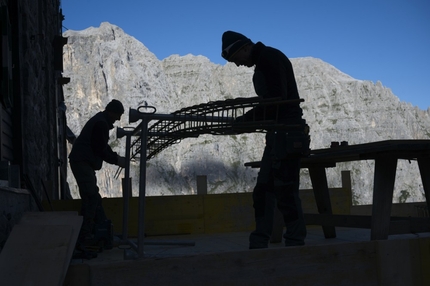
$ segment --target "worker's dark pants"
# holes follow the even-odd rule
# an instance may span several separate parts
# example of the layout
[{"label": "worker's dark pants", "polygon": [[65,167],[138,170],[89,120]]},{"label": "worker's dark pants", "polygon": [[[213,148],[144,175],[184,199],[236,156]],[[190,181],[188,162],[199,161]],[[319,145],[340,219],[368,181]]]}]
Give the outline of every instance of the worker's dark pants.
[{"label": "worker's dark pants", "polygon": [[253,192],[253,197],[255,214],[256,228],[250,235],[250,248],[267,248],[272,233],[275,207],[276,205],[282,214],[286,228],[286,233],[282,236],[284,237],[286,246],[303,245],[307,233],[303,215],[299,193],[300,154],[288,154],[284,151],[280,150],[280,146],[287,146],[284,141],[289,139],[283,134],[269,132],[266,136],[266,144],[261,163],[256,185]]},{"label": "worker's dark pants", "polygon": [[96,175],[94,170],[87,162],[74,162],[70,162],[71,169],[78,185],[82,204],[81,207],[81,214],[83,217],[83,221],[78,241],[78,243],[82,242],[86,239],[90,238],[94,229],[94,225],[103,222],[107,219],[102,206],[102,202],[97,183]]}]

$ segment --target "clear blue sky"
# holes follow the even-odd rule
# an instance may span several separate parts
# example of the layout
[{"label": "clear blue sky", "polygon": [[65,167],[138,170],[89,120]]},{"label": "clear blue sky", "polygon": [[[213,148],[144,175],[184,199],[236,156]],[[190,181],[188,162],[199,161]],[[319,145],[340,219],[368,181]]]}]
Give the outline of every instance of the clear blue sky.
[{"label": "clear blue sky", "polygon": [[264,0],[228,0],[208,1],[198,0],[154,0],[150,1],[130,0],[61,0],[64,15],[63,30],[81,30],[91,27],[99,27],[101,22],[108,22],[118,26],[141,42],[161,60],[173,54],[185,55],[189,54],[205,56],[215,63],[224,65],[225,61],[221,56],[221,36],[224,31],[231,30],[242,33],[256,42],[261,41],[267,45],[280,49],[290,58],[305,57],[309,56],[321,59],[356,79],[363,80],[380,81],[402,100],[426,110],[430,107],[430,0]]}]

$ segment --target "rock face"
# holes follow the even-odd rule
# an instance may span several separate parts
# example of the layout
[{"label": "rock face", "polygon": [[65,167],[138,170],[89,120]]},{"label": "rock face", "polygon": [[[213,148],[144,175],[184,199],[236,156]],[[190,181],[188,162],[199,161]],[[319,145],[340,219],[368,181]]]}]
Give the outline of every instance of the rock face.
[{"label": "rock face", "polygon": [[[111,99],[116,98],[123,102],[126,112],[117,126],[132,127],[137,125],[128,123],[128,107],[135,108],[145,104],[156,107],[158,113],[171,113],[182,108],[202,103],[239,97],[256,97],[252,84],[253,69],[227,64],[223,66],[212,63],[206,57],[189,55],[181,57],[176,54],[160,61],[141,43],[116,26],[103,22],[99,28],[89,28],[83,31],[68,31],[63,35],[68,38],[68,43],[64,48],[64,76],[70,77],[71,81],[64,89],[69,127],[77,134],[90,117],[104,108]],[[343,73],[327,63],[315,58],[292,59],[300,94],[305,101],[302,105],[305,117],[311,127],[312,149],[327,148],[332,141],[347,141],[354,144],[391,139],[430,139],[430,110],[425,111],[401,101],[379,82],[357,80]],[[260,160],[264,144],[264,134],[242,134],[234,136],[218,136],[206,135],[195,138],[185,139],[163,151],[148,162],[146,190],[146,195],[172,195],[196,193],[196,175],[207,175],[209,193],[244,192],[252,191],[258,170],[245,168],[244,162]],[[354,204],[371,203],[373,180],[373,161],[342,163],[328,171],[329,187],[340,187],[340,170],[351,170]],[[399,161],[394,196],[395,202],[424,200],[423,188],[416,162],[405,162]],[[121,180],[114,177],[117,167],[106,164],[98,174],[99,186],[103,197],[121,196]],[[139,162],[132,162],[133,194],[137,195],[139,187]],[[125,154],[125,139],[116,139],[116,134],[112,130],[111,140],[113,149],[121,154]],[[311,188],[308,171],[304,168],[301,172],[301,188]],[[78,197],[78,189],[70,171],[67,177],[74,197]]]}]

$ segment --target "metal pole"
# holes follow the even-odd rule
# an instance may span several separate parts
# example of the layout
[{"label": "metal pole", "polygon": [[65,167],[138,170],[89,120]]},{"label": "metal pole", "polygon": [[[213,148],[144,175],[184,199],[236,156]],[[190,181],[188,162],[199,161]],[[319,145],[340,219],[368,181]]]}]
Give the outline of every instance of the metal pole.
[{"label": "metal pole", "polygon": [[[148,128],[148,122],[154,119],[177,121],[199,121],[206,122],[211,121],[226,122],[231,121],[231,118],[213,117],[208,118],[207,116],[189,116],[168,114],[164,114],[142,113],[132,109],[130,109],[129,114],[130,116],[129,121],[130,123],[135,122],[140,119],[142,120],[140,126],[133,131],[134,135],[139,128],[141,129],[140,138],[141,141],[140,146],[140,174],[139,179],[138,222],[137,258],[143,258],[144,256],[145,218],[145,209],[146,187],[146,172],[147,168],[146,163],[147,158]],[[194,245],[194,242],[180,243],[186,245]],[[135,244],[130,241],[130,245],[134,248]],[[178,245],[178,242],[174,243]]]},{"label": "metal pole", "polygon": [[140,165],[139,193],[139,200],[138,223],[138,255],[139,259],[144,257],[144,238],[145,234],[144,221],[145,201],[146,191],[146,167],[147,145],[148,120],[145,116],[142,120],[141,131],[141,136]]},{"label": "metal pole", "polygon": [[126,152],[125,156],[126,160],[125,172],[123,188],[123,226],[122,241],[126,241],[128,237],[128,228],[129,212],[130,190],[130,156],[131,134],[126,134]]}]

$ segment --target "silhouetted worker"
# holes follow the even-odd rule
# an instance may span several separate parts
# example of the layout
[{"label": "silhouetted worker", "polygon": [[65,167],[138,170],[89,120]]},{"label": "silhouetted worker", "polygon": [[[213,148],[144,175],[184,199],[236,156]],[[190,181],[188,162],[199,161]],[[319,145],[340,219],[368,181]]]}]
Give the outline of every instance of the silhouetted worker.
[{"label": "silhouetted worker", "polygon": [[113,99],[106,107],[104,111],[99,112],[86,123],[81,132],[74,142],[69,158],[71,169],[77,182],[82,203],[81,210],[81,214],[83,217],[83,222],[79,236],[77,246],[78,249],[84,249],[84,246],[92,242],[94,227],[97,224],[101,224],[106,223],[107,219],[102,206],[102,201],[97,184],[96,174],[95,171],[100,170],[104,161],[121,167],[125,167],[125,158],[120,156],[115,152],[111,148],[108,144],[109,138],[109,130],[113,128],[113,123],[121,118],[124,111],[124,107],[120,101]]},{"label": "silhouetted worker", "polygon": [[[299,184],[300,158],[309,151],[309,128],[302,116],[302,110],[298,103],[268,107],[257,106],[235,120],[238,124],[242,121],[261,120],[275,120],[279,123],[287,124],[296,124],[303,127],[295,131],[269,131],[266,135],[266,144],[262,158],[256,185],[253,191],[253,204],[255,212],[256,229],[250,234],[249,243],[249,249],[267,248],[270,240],[273,226],[274,212],[276,204],[282,215],[287,229],[284,236],[286,246],[304,245],[304,241],[307,233],[299,194]],[[284,100],[300,99],[291,62],[281,51],[267,46],[260,42],[254,43],[247,37],[239,33],[227,30],[222,36],[222,58],[239,66],[255,67],[253,77],[253,83],[256,94],[264,99],[273,98],[280,98]],[[294,147],[299,142],[300,148]]]}]

